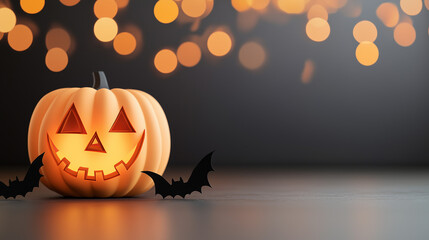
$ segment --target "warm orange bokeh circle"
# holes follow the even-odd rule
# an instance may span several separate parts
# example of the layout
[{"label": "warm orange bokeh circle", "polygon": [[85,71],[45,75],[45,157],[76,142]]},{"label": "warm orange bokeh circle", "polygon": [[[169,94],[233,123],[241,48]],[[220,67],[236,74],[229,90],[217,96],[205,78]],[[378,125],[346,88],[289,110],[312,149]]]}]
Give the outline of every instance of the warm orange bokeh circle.
[{"label": "warm orange bokeh circle", "polygon": [[162,174],[168,161],[170,149],[170,137],[168,124],[164,113],[158,102],[150,95],[142,91],[130,89],[109,89],[105,88],[97,89],[85,87],[83,88],[65,88],[56,90],[45,95],[38,103],[33,113],[30,123],[28,140],[30,160],[45,152],[42,170],[42,182],[49,188],[65,196],[88,197],[117,197],[138,195],[148,190],[153,184],[151,180],[140,171],[147,170]]}]

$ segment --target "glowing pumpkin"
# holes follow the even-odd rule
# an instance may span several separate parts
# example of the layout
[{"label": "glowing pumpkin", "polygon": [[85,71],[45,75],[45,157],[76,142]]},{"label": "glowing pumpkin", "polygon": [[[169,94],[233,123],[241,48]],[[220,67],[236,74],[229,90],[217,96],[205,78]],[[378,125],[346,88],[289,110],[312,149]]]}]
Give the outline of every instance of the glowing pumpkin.
[{"label": "glowing pumpkin", "polygon": [[65,196],[86,197],[118,197],[139,195],[154,186],[152,180],[140,171],[147,170],[162,174],[166,168],[170,151],[170,134],[166,117],[159,103],[150,95],[142,91],[130,89],[109,89],[103,72],[96,72],[94,76],[94,88],[64,88],[50,92],[41,99],[34,110],[29,126],[28,145],[30,159],[34,159],[40,154],[45,152],[41,172],[44,176],[41,180],[48,188]]}]

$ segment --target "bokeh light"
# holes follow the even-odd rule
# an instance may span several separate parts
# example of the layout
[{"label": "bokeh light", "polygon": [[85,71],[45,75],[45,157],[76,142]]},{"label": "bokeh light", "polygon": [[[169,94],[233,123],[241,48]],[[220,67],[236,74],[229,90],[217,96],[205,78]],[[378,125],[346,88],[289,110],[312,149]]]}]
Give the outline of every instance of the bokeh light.
[{"label": "bokeh light", "polygon": [[307,1],[305,0],[277,0],[277,5],[279,9],[286,13],[291,14],[300,14],[304,12],[306,5]]},{"label": "bokeh light", "polygon": [[177,52],[177,57],[180,64],[186,67],[192,67],[198,64],[201,58],[201,49],[196,43],[189,41],[183,43],[178,47]]},{"label": "bokeh light", "polygon": [[416,38],[416,32],[412,24],[411,24],[407,22],[402,22],[395,27],[394,32],[394,39],[397,44],[403,47],[407,47],[413,44]]},{"label": "bokeh light", "polygon": [[329,37],[330,33],[330,28],[329,23],[325,20],[321,18],[313,18],[308,21],[308,22],[306,26],[306,33],[308,37],[312,40],[316,42],[321,42],[325,40]]},{"label": "bokeh light", "polygon": [[121,55],[128,55],[134,52],[136,48],[137,43],[136,39],[131,33],[127,32],[120,32],[115,38],[113,42],[113,46],[116,52]]},{"label": "bokeh light", "polygon": [[116,22],[113,19],[109,18],[99,18],[94,25],[94,33],[97,39],[103,42],[107,42],[112,41],[115,37],[118,31],[118,27]]},{"label": "bokeh light", "polygon": [[188,16],[193,18],[197,18],[201,16],[205,13],[207,7],[206,0],[183,0],[181,3],[181,7],[184,13]]},{"label": "bokeh light", "polygon": [[14,12],[11,9],[7,8],[0,8],[0,32],[4,32],[3,33],[11,31],[15,26],[16,24],[16,16]]},{"label": "bokeh light", "polygon": [[71,7],[72,6],[74,6],[80,2],[80,0],[60,0],[60,1],[63,5]]},{"label": "bokeh light", "polygon": [[401,17],[400,18],[399,22],[405,22],[410,24],[413,25],[413,20],[410,16],[403,14],[399,16]]},{"label": "bokeh light", "polygon": [[251,70],[255,70],[260,68],[264,63],[266,59],[266,52],[265,50],[259,43],[251,41],[246,43],[240,48],[239,53],[239,60],[242,65],[246,68]]},{"label": "bokeh light", "polygon": [[364,65],[365,66],[370,66],[376,63],[379,57],[379,51],[376,45],[372,42],[367,41],[363,41],[357,46],[355,54],[356,54],[356,58],[360,64]]},{"label": "bokeh light", "polygon": [[201,20],[200,19],[196,19],[198,20],[193,21],[191,25],[190,30],[191,32],[195,32],[199,29],[201,24]]},{"label": "bokeh light", "polygon": [[129,3],[129,0],[116,0],[117,6],[117,7],[121,9],[127,7]]},{"label": "bokeh light", "polygon": [[71,43],[71,38],[69,34],[65,29],[58,27],[49,30],[46,36],[45,40],[47,49],[49,50],[49,49],[57,47],[67,51],[70,49]]},{"label": "bokeh light", "polygon": [[321,18],[327,21],[329,16],[327,11],[322,5],[316,4],[311,6],[307,13],[307,19],[309,20],[316,17]]},{"label": "bokeh light", "polygon": [[365,20],[358,22],[353,29],[353,35],[356,41],[359,42],[366,41],[373,42],[376,40],[377,36],[377,28],[372,22]]},{"label": "bokeh light", "polygon": [[40,32],[39,27],[35,22],[30,19],[26,18],[22,18],[19,20],[20,24],[22,24],[28,27],[31,31],[33,35],[33,39],[37,39],[36,38]]},{"label": "bokeh light", "polygon": [[227,54],[231,49],[232,45],[232,41],[231,38],[226,32],[222,31],[214,31],[209,37],[207,41],[207,46],[210,53],[216,56],[223,56]]},{"label": "bokeh light", "polygon": [[167,49],[163,49],[157,53],[154,59],[154,64],[157,70],[162,73],[167,74],[172,72],[176,69],[177,65],[177,57],[175,53],[171,50]]},{"label": "bokeh light", "polygon": [[15,50],[16,51],[23,51],[29,48],[31,45],[33,41],[33,34],[31,30],[28,26],[21,24],[17,24],[8,34],[8,42],[11,48]]},{"label": "bokeh light", "polygon": [[205,0],[206,4],[206,8],[205,11],[201,17],[202,18],[206,17],[212,12],[214,5],[214,0]]},{"label": "bokeh light", "polygon": [[131,34],[135,39],[136,43],[136,46],[134,50],[129,56],[136,57],[137,57],[140,52],[143,48],[143,42],[144,44],[143,38],[143,34],[140,28],[135,24],[129,24],[121,26],[122,33],[123,32],[127,32]]},{"label": "bokeh light", "polygon": [[249,10],[251,6],[251,1],[249,0],[231,0],[231,4],[235,10],[239,12],[243,12]]},{"label": "bokeh light", "polygon": [[348,3],[342,9],[342,13],[346,16],[350,18],[356,18],[360,16],[362,12],[362,2],[353,0],[354,1],[348,1]]},{"label": "bokeh light", "polygon": [[157,20],[162,23],[167,24],[172,22],[177,18],[179,13],[179,9],[175,1],[171,0],[160,0],[155,4],[154,9],[154,15]]},{"label": "bokeh light", "polygon": [[20,0],[20,5],[23,11],[29,14],[35,14],[41,11],[43,8],[45,4],[45,0]]},{"label": "bokeh light", "polygon": [[270,2],[270,0],[248,0],[251,6],[251,8],[255,9],[256,10],[262,10],[266,9]]},{"label": "bokeh light", "polygon": [[260,14],[258,12],[254,11],[247,11],[243,12],[239,12],[237,15],[237,26],[239,30],[244,32],[252,30],[257,24],[260,18]]},{"label": "bokeh light", "polygon": [[59,72],[65,69],[68,63],[68,56],[66,52],[63,49],[59,48],[51,48],[53,49],[49,49],[46,55],[45,59],[45,63],[48,69],[53,72]]},{"label": "bokeh light", "polygon": [[414,16],[420,13],[422,9],[423,5],[422,0],[400,0],[400,6],[404,13],[405,13],[411,16]]},{"label": "bokeh light", "polygon": [[303,69],[301,76],[301,82],[305,84],[306,84],[310,83],[312,79],[314,74],[315,66],[314,62],[311,60],[309,59],[305,61]]},{"label": "bokeh light", "polygon": [[117,4],[115,0],[97,0],[94,5],[94,13],[97,18],[102,18],[104,17],[109,18],[113,18],[116,16],[118,9],[118,8]]},{"label": "bokeh light", "polygon": [[320,2],[322,2],[327,5],[325,6],[331,9],[331,11],[335,12],[336,10],[341,8],[345,6],[347,4],[348,0],[324,0]]},{"label": "bokeh light", "polygon": [[[290,14],[306,14],[308,21],[305,28],[306,34],[312,41],[319,42],[325,41],[330,35],[331,30],[328,20],[330,14],[334,14],[339,11],[344,12],[347,8],[361,12],[363,4],[359,1],[337,0],[231,0],[232,7],[238,12],[237,21],[237,29],[243,31],[248,31],[254,28],[260,20],[273,23],[277,19],[282,18],[285,24],[290,18]],[[153,60],[157,70],[163,73],[171,73],[176,69],[178,63],[186,67],[194,67],[201,61],[202,50],[210,52],[213,56],[224,56],[231,52],[233,44],[233,36],[230,31],[209,29],[202,35],[181,44],[176,51],[165,49],[158,52]],[[93,9],[95,15],[98,19],[94,25],[94,34],[99,41],[106,42],[112,41],[113,48],[119,55],[136,55],[141,48],[142,37],[120,27],[122,32],[118,34],[118,25],[114,19],[119,10],[128,6],[130,0],[96,0]],[[399,0],[400,9],[406,14],[400,13],[399,6],[391,2],[385,2],[379,5],[375,14],[386,27],[394,28],[393,35],[394,40],[399,46],[408,47],[416,41],[416,32],[411,17],[420,14],[424,4],[429,10],[429,0]],[[157,0],[153,9],[155,18],[162,23],[167,24],[177,20],[179,24],[189,24],[191,31],[198,31],[203,25],[201,20],[209,14],[213,6],[213,0]],[[0,3],[0,39],[6,38],[11,48],[17,51],[23,51],[29,48],[37,35],[37,31],[22,19],[16,24],[16,15],[9,7],[7,3]],[[69,50],[74,44],[68,31],[60,27],[50,28],[46,35],[45,41],[48,52],[46,56],[46,65],[52,71],[61,71],[67,67]],[[377,38],[378,32],[376,26],[370,21],[364,20],[357,23],[353,29],[353,37],[360,43],[356,49],[356,58],[362,65],[369,66],[378,61],[379,54],[377,45],[373,43]],[[267,57],[266,49],[259,43],[252,40],[242,45],[238,52],[238,60],[243,67],[252,70],[258,69],[265,64]],[[23,11],[30,14],[34,14],[43,10],[46,0],[20,0],[20,5]],[[301,78],[303,83],[310,83],[314,70],[314,64],[313,60],[306,60]],[[59,56],[63,59],[61,67],[48,62],[48,56]],[[64,6],[74,6],[81,0],[59,0]],[[56,50],[50,53],[52,49],[62,49],[64,54]],[[205,44],[207,48],[199,48]]]},{"label": "bokeh light", "polygon": [[382,4],[377,8],[376,13],[376,14],[386,27],[391,27],[389,28],[395,27],[399,20],[399,12],[397,7],[394,3],[386,2]]}]

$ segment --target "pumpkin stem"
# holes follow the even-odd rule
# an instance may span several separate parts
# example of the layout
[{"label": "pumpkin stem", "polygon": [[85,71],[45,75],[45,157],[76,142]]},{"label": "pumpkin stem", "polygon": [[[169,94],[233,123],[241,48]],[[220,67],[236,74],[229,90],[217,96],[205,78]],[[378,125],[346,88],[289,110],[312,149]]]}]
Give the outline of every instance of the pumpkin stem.
[{"label": "pumpkin stem", "polygon": [[96,71],[98,72],[93,72],[93,85],[92,87],[98,90],[104,88],[109,89],[109,88],[108,84],[107,79],[103,71]]}]

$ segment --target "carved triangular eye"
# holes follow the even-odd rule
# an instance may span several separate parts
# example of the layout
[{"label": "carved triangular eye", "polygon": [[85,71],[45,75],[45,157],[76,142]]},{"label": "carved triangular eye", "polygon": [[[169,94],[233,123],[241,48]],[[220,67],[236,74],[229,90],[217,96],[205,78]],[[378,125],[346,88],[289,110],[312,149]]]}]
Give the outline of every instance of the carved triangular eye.
[{"label": "carved triangular eye", "polygon": [[67,113],[62,122],[57,132],[58,133],[69,133],[82,134],[86,134],[86,132],[78,113],[74,104],[73,104]]},{"label": "carved triangular eye", "polygon": [[135,132],[135,131],[128,118],[125,112],[123,107],[122,107],[114,123],[109,132]]}]

